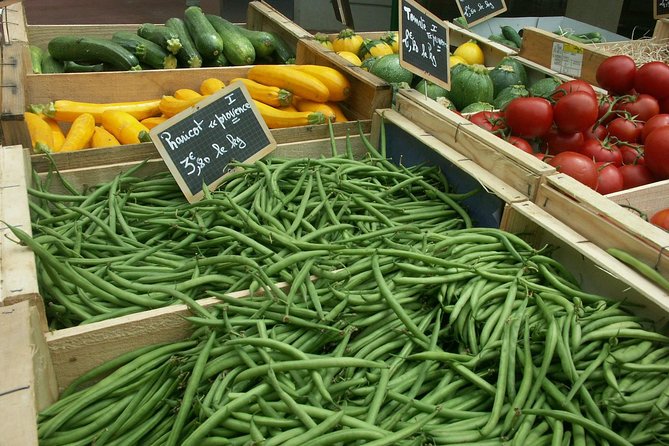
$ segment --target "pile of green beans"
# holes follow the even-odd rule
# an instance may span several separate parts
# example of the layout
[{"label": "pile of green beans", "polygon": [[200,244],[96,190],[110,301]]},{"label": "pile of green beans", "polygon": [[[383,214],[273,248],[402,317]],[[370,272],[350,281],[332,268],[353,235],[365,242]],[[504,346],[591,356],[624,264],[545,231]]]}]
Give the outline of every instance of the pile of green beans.
[{"label": "pile of green beans", "polygon": [[306,293],[268,289],[266,296],[236,299],[223,293],[209,292],[222,300],[206,316],[188,317],[196,328],[192,337],[179,343],[150,348],[128,354],[81,377],[39,419],[40,444],[153,445],[540,445],[661,445],[668,437],[669,371],[669,340],[619,304],[581,290],[561,265],[513,235],[496,229],[472,228],[439,233],[395,233],[392,237],[378,236],[381,246],[348,248],[339,252],[349,260],[348,275],[306,282]]},{"label": "pile of green beans", "polygon": [[[459,203],[463,196],[451,193],[445,179],[438,169],[427,167],[399,168],[388,161],[366,141],[370,155],[358,161],[352,157],[349,140],[345,153],[321,159],[273,159],[238,165],[239,171],[229,176],[222,186],[197,203],[188,204],[169,172],[146,178],[139,178],[132,169],[103,184],[79,192],[55,171],[42,180],[37,176],[30,190],[33,238],[16,228],[12,229],[20,241],[34,250],[38,259],[38,277],[52,330],[99,321],[176,303],[186,303],[203,315],[195,301],[209,289],[227,293],[256,287],[263,280],[295,282],[296,277],[303,280],[312,274],[322,275],[347,265],[345,257],[332,252],[352,246],[370,246],[375,235],[391,236],[398,231],[408,231],[418,235],[425,227],[436,233],[472,226],[469,217]],[[70,193],[58,194],[49,192],[59,180]]]}]

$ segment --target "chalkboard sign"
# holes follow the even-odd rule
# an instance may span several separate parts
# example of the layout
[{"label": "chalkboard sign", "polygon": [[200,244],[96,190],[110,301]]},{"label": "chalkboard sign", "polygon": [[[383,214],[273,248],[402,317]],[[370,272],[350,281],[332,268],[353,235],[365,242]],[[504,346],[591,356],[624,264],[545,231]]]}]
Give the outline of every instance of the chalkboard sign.
[{"label": "chalkboard sign", "polygon": [[669,17],[669,0],[654,0],[654,18],[656,19]]},{"label": "chalkboard sign", "polygon": [[503,13],[507,10],[507,8],[504,0],[456,0],[461,15],[470,26],[481,22]]},{"label": "chalkboard sign", "polygon": [[398,1],[399,9],[399,31],[401,42],[399,54],[400,58],[400,64],[412,72],[436,84],[448,89],[450,85],[449,54],[449,43],[448,30],[446,23],[412,0],[402,0]]},{"label": "chalkboard sign", "polygon": [[204,98],[194,106],[181,112],[152,129],[150,133],[152,140],[189,202],[199,201],[204,196],[203,187],[213,190],[223,181],[224,176],[232,170],[228,163],[235,161],[245,161],[252,162],[268,154],[276,147],[276,143],[244,85],[240,83],[235,83],[218,92]]}]

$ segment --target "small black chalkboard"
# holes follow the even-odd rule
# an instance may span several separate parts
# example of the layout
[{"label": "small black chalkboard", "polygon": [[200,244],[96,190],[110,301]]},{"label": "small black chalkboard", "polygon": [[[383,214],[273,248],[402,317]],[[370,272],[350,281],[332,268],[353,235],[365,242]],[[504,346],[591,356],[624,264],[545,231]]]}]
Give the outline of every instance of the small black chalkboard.
[{"label": "small black chalkboard", "polygon": [[460,12],[469,26],[482,22],[495,16],[501,14],[507,10],[507,8],[504,0],[456,0]]},{"label": "small black chalkboard", "polygon": [[401,65],[416,74],[436,84],[448,89],[450,85],[449,54],[449,38],[446,23],[412,0],[402,0],[398,1],[399,9],[399,32],[401,41],[399,54]]},{"label": "small black chalkboard", "polygon": [[181,112],[152,129],[150,133],[152,140],[189,202],[194,202],[202,199],[204,186],[213,191],[223,180],[224,176],[232,170],[228,164],[233,161],[245,161],[252,162],[270,153],[276,146],[276,142],[258,111],[245,86],[240,83],[235,83],[218,92],[204,98],[194,106]]},{"label": "small black chalkboard", "polygon": [[669,0],[654,0],[654,18],[656,19],[669,17]]}]

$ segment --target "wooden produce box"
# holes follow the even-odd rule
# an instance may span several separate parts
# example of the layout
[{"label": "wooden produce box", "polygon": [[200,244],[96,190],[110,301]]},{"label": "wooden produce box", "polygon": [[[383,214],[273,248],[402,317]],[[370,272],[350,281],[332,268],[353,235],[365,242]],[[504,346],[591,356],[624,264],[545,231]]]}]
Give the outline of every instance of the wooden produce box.
[{"label": "wooden produce box", "polygon": [[602,50],[597,49],[592,45],[584,45],[572,40],[538,28],[528,27],[523,29],[522,43],[519,56],[570,77],[582,79],[593,85],[598,86],[596,79],[596,71],[600,64],[611,54]]},{"label": "wooden produce box", "polygon": [[[388,142],[388,157],[396,164],[430,163],[440,167],[458,192],[480,185],[480,191],[465,203],[477,226],[497,227],[518,234],[537,248],[550,245],[556,248],[554,257],[568,268],[582,283],[584,289],[639,305],[639,312],[650,317],[664,327],[669,319],[669,296],[635,272],[608,255],[603,250],[527,199],[486,169],[461,155],[455,148],[459,143],[445,144],[395,110],[380,110],[373,118],[371,140],[377,147],[383,131]],[[61,330],[43,332],[35,326],[39,323],[39,309],[25,301],[0,310],[0,336],[8,340],[20,335],[16,342],[4,342],[0,352],[12,358],[21,357],[29,358],[9,369],[11,383],[19,390],[11,397],[17,406],[8,417],[2,419],[8,426],[1,430],[0,443],[33,445],[36,437],[36,413],[56,400],[58,394],[72,381],[94,367],[139,347],[185,339],[193,330],[183,318],[190,313],[184,305],[177,305],[146,311],[114,319]],[[119,160],[115,164],[61,172],[74,184],[104,179],[137,163],[124,163]],[[327,140],[281,145],[276,155],[295,156],[327,154],[330,149]],[[354,154],[363,154],[359,138],[353,137]],[[18,161],[24,159],[21,148],[13,147],[4,150],[16,153]],[[151,164],[151,170],[165,169],[159,159]],[[199,300],[205,307],[219,301],[212,298]],[[249,293],[239,291],[233,297],[244,298]],[[4,323],[10,315],[13,321]]]},{"label": "wooden produce box", "polygon": [[477,126],[468,120],[415,90],[401,90],[397,96],[395,106],[399,113],[411,120],[419,123],[426,132],[443,142],[450,145],[460,152],[463,157],[479,165],[519,191],[530,200],[534,199],[544,176],[554,174],[556,169],[531,155],[524,153],[516,147],[484,129]]},{"label": "wooden produce box", "polygon": [[663,207],[669,207],[669,202],[666,198],[667,182],[665,181],[631,189],[604,196],[583,185],[569,176],[562,174],[554,174],[546,177],[537,194],[535,202],[549,213],[559,219],[603,249],[612,248],[622,249],[648,265],[652,266],[664,276],[669,278],[669,233],[649,223],[630,207],[650,215]]},{"label": "wooden produce box", "polygon": [[[17,89],[14,95],[2,98],[4,143],[8,145],[17,144],[30,146],[29,135],[23,119],[23,113],[29,105],[46,103],[58,99],[92,102],[116,102],[145,100],[173,94],[176,89],[183,88],[197,89],[203,79],[217,77],[227,83],[232,78],[245,76],[250,66],[235,66],[211,68],[180,68],[172,70],[147,70],[135,72],[118,72],[43,74],[33,74],[30,68],[26,41],[22,52],[23,62],[14,68],[20,72],[11,74],[17,77],[22,88]],[[326,65],[339,69],[348,77],[352,87],[352,94],[342,105],[350,120],[370,120],[374,108],[390,106],[391,90],[389,85],[377,79],[349,69],[348,65],[318,52],[310,45],[301,41],[308,33],[262,1],[251,1],[248,8],[247,26],[254,29],[276,32],[296,49],[296,63],[309,63]],[[119,30],[137,30],[138,24],[124,25],[73,25],[27,26],[26,31],[30,44],[45,47],[50,39],[58,35],[73,33],[107,37]],[[280,142],[309,139],[313,126],[281,130],[275,138]]]}]

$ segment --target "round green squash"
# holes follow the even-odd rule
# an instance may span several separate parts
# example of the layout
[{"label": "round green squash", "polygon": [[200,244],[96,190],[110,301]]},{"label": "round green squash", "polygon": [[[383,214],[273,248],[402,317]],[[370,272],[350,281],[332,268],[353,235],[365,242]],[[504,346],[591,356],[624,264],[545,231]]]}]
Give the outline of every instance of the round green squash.
[{"label": "round green squash", "polygon": [[552,94],[559,86],[562,82],[556,78],[552,77],[547,77],[538,80],[531,84],[528,88],[530,95],[538,97],[549,98]]},{"label": "round green squash", "polygon": [[421,79],[415,87],[416,90],[430,98],[435,100],[439,97],[443,97],[448,98],[450,93],[449,90],[446,89],[425,79]]},{"label": "round green squash", "polygon": [[515,59],[506,56],[502,61],[490,71],[490,76],[493,82],[494,90],[494,95],[496,96],[505,88],[511,85],[516,85],[521,84],[526,85],[528,82],[528,78],[526,70],[523,64]]},{"label": "round green squash", "polygon": [[475,102],[483,102],[492,103],[494,96],[494,90],[492,81],[490,77],[488,69],[482,65],[475,64],[466,66],[462,69],[457,70],[452,76],[451,88],[449,97],[457,109],[461,110],[465,107]]},{"label": "round green squash", "polygon": [[525,85],[520,84],[516,85],[511,85],[503,89],[495,98],[493,102],[494,107],[499,110],[503,110],[509,102],[515,98],[520,97],[526,97],[530,95]]},{"label": "round green squash", "polygon": [[484,102],[475,102],[468,105],[461,110],[460,109],[461,113],[474,113],[482,111],[492,111],[496,108],[492,104]]}]

